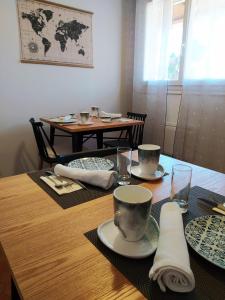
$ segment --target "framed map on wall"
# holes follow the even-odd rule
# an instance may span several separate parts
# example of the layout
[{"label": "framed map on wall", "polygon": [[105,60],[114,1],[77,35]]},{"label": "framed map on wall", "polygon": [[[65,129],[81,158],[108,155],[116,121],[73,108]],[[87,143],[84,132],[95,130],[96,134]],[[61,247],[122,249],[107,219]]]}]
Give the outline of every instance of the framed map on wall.
[{"label": "framed map on wall", "polygon": [[93,65],[92,24],[92,17],[93,13],[59,4],[41,0],[17,0],[21,46],[21,62],[28,63],[34,63],[49,64],[69,66],[88,67],[92,69]]}]

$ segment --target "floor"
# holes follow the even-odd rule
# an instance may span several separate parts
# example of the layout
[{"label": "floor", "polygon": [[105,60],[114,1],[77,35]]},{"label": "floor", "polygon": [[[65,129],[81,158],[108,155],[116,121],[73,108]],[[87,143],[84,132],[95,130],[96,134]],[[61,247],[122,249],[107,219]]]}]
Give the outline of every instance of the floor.
[{"label": "floor", "polygon": [[10,286],[11,288],[10,277],[10,273],[8,265],[6,260],[1,250],[0,251],[0,300],[10,300],[11,298],[11,291]]}]

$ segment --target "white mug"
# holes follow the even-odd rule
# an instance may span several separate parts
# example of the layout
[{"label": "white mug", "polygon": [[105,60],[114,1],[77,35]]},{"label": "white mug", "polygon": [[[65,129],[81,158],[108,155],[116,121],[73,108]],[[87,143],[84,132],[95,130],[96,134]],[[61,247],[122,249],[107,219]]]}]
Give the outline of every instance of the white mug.
[{"label": "white mug", "polygon": [[151,144],[144,144],[138,146],[138,156],[139,164],[141,171],[142,174],[145,175],[150,175],[155,173],[157,169],[159,161],[160,155],[160,146]]},{"label": "white mug", "polygon": [[140,186],[134,185],[127,185],[125,186],[121,186],[115,189],[113,194],[114,202],[114,223],[118,228],[123,238],[128,241],[133,242],[140,240],[144,236],[147,227],[150,214],[152,198],[152,193],[150,190]]},{"label": "white mug", "polygon": [[89,118],[89,112],[81,112],[80,115],[80,119],[81,123],[85,124],[88,120]]}]

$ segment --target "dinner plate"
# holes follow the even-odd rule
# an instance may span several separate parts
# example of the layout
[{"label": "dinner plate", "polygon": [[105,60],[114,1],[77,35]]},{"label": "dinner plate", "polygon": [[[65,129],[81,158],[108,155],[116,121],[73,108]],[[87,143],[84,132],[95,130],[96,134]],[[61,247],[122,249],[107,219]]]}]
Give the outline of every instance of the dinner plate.
[{"label": "dinner plate", "polygon": [[204,216],[194,219],[188,223],[185,229],[185,235],[188,243],[196,252],[207,260],[216,265],[224,269],[225,269],[225,216],[213,215],[207,215],[209,216]]},{"label": "dinner plate", "polygon": [[88,158],[83,158],[74,160],[70,162],[69,162],[68,166],[72,168],[77,168],[91,170],[109,170],[113,168],[114,167],[114,163],[110,160],[105,158],[97,157],[86,157]]},{"label": "dinner plate", "polygon": [[104,123],[112,123],[112,119],[108,118],[104,118],[106,119],[102,118],[101,121]]},{"label": "dinner plate", "polygon": [[91,125],[95,123],[91,121],[89,121],[85,123],[79,122],[78,121],[78,125],[85,126]]},{"label": "dinner plate", "polygon": [[112,219],[109,220],[99,226],[98,225],[97,233],[99,238],[103,244],[113,251],[121,255],[131,258],[143,258],[148,256],[155,252],[157,248],[159,236],[159,227],[157,221],[150,215],[149,222],[146,232],[143,238],[136,242],[130,242],[125,240],[118,229],[114,224],[114,220]]},{"label": "dinner plate", "polygon": [[120,118],[121,119],[118,121],[124,122],[128,122],[132,120],[129,118]]},{"label": "dinner plate", "polygon": [[153,174],[143,174],[141,169],[140,166],[141,165],[133,166],[131,168],[131,173],[135,176],[142,179],[146,180],[150,180],[152,181],[157,180],[163,177],[165,173],[165,171],[162,165],[158,164],[158,166],[156,172]]},{"label": "dinner plate", "polygon": [[50,119],[50,121],[55,123],[66,124],[75,123],[78,121],[76,119],[72,118],[68,120],[64,120],[63,118],[54,118]]}]

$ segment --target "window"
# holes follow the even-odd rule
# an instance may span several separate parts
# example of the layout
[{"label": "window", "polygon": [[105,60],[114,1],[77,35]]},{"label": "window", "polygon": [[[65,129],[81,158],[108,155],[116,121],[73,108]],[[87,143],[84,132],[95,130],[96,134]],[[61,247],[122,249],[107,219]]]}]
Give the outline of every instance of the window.
[{"label": "window", "polygon": [[221,79],[225,79],[225,41],[223,32],[225,27],[225,0],[192,0],[191,5],[191,11],[189,19],[188,34],[188,39],[186,48],[185,69],[184,78],[187,79],[197,80],[208,79],[212,80]]},{"label": "window", "polygon": [[173,7],[172,22],[169,39],[168,48],[169,61],[168,62],[168,80],[179,80],[180,67],[181,59],[182,46],[183,36],[183,27],[184,19],[185,5],[185,1],[180,1],[176,0],[178,1],[173,1]]},{"label": "window", "polygon": [[183,79],[194,80],[225,80],[225,40],[223,37],[223,31],[225,27],[225,0],[154,0],[147,3],[146,14],[146,21],[144,55],[144,72],[143,77],[144,81],[167,80],[173,84],[179,84]]},{"label": "window", "polygon": [[[144,81],[153,80],[168,80],[177,81],[180,79],[181,67],[180,69],[183,37],[183,30],[185,7],[185,0],[173,0],[169,1],[157,0],[158,1],[148,3],[146,13],[145,49],[144,66]],[[165,5],[166,1],[168,5]]]}]

